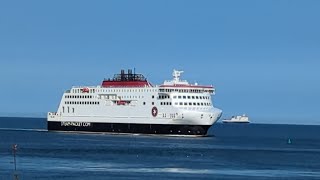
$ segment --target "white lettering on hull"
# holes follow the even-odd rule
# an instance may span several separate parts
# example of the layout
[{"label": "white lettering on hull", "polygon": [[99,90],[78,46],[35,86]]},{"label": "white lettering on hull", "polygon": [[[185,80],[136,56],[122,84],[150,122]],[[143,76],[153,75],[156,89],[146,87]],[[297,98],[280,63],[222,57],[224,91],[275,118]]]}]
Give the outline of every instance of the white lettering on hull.
[{"label": "white lettering on hull", "polygon": [[87,122],[71,122],[67,121],[65,122],[61,122],[61,126],[72,126],[83,127],[87,127],[91,126],[91,123]]}]

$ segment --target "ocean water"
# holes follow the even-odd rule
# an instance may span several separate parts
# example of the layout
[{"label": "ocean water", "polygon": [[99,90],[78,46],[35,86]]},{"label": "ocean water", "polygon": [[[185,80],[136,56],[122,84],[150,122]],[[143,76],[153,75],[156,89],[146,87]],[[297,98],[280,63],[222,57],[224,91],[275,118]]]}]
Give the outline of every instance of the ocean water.
[{"label": "ocean water", "polygon": [[[14,168],[12,148],[12,144],[18,144],[18,149],[16,155],[17,174],[20,179],[44,179],[48,180],[59,179],[67,180],[72,179],[129,179],[133,180],[148,179],[195,179],[199,180],[210,179],[291,179],[320,179],[320,126],[286,125],[254,124],[224,124],[218,123],[209,129],[209,137],[201,137],[195,138],[139,135],[118,135],[102,134],[46,132],[46,120],[41,118],[0,118],[0,179],[13,179]],[[289,138],[292,143],[287,143]]]}]

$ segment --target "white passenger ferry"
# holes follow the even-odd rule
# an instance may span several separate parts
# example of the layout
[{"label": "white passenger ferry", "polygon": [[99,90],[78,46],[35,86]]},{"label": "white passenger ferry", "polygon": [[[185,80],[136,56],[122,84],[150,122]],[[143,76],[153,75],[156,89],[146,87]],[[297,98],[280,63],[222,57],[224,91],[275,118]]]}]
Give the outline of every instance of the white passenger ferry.
[{"label": "white passenger ferry", "polygon": [[101,85],[95,86],[91,86],[73,87],[69,90],[65,91],[60,102],[57,112],[49,112],[47,117],[48,131],[79,131],[100,132],[123,133],[159,134],[178,135],[191,135],[202,136],[206,135],[209,128],[220,118],[222,111],[214,107],[212,103],[212,97],[215,93],[214,86],[205,86],[194,84],[190,84],[184,80],[180,80],[182,71],[173,70],[173,80],[165,81],[162,85],[154,86],[141,74],[137,74],[131,70],[126,71],[122,70],[120,74],[116,74],[112,79],[104,79]]},{"label": "white passenger ferry", "polygon": [[231,119],[225,119],[221,121],[224,123],[250,123],[249,118],[247,115],[243,114],[242,116],[232,116]]}]

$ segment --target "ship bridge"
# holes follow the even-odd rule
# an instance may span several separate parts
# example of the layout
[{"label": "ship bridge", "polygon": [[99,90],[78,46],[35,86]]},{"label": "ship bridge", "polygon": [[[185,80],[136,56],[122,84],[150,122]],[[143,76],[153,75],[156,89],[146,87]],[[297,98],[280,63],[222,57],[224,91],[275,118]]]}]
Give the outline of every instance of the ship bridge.
[{"label": "ship bridge", "polygon": [[159,86],[159,92],[170,93],[170,92],[187,93],[205,93],[214,94],[215,92],[214,86],[210,85],[206,86],[196,84],[198,83],[193,84],[189,84],[188,81],[180,79],[181,75],[184,71],[179,71],[174,69],[173,72],[173,79],[171,80],[164,81],[164,83],[163,84]]}]

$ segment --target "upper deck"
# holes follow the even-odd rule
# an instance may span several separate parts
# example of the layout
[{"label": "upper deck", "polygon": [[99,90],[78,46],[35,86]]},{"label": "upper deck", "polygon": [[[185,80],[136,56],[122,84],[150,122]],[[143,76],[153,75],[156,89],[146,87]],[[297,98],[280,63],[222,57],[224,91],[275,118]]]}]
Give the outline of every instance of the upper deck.
[{"label": "upper deck", "polygon": [[174,70],[172,76],[173,74],[173,80],[166,81],[165,80],[163,84],[159,86],[159,92],[171,92],[190,93],[208,93],[213,94],[215,91],[214,87],[212,85],[208,86],[204,85],[198,85],[197,83],[193,84],[189,84],[188,81],[180,79],[182,71],[180,71]]}]

